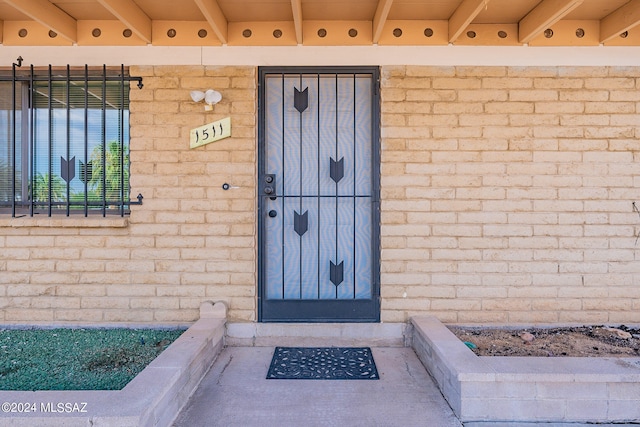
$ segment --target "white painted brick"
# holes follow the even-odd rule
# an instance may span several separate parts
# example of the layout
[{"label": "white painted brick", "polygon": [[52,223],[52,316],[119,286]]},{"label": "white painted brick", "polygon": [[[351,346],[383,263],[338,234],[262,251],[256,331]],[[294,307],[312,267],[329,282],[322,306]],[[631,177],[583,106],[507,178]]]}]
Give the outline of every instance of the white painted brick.
[{"label": "white painted brick", "polygon": [[510,224],[558,224],[558,215],[553,213],[512,213],[508,214],[508,223]]},{"label": "white painted brick", "polygon": [[583,276],[576,274],[571,274],[557,275],[557,265],[551,264],[551,268],[548,270],[552,270],[555,266],[555,272],[551,271],[546,272],[540,272],[532,277],[532,284],[536,287],[545,287],[552,286],[550,287],[569,286],[581,286],[583,283]]},{"label": "white painted brick", "polygon": [[478,225],[450,225],[446,224],[444,225],[435,225],[431,227],[433,236],[463,236],[467,237],[472,236],[482,236],[482,227]]},{"label": "white painted brick", "polygon": [[472,263],[464,262],[458,264],[458,271],[462,273],[470,273],[475,272],[479,274],[482,273],[505,273],[509,271],[509,267],[508,263],[504,262],[480,262]]},{"label": "white painted brick", "polygon": [[601,274],[607,273],[609,270],[609,265],[604,262],[581,262],[577,263],[567,262],[560,262],[558,272],[561,273],[568,273]]},{"label": "white painted brick", "polygon": [[530,226],[518,225],[514,225],[508,224],[503,226],[499,225],[486,225],[482,227],[483,235],[487,236],[502,237],[529,236],[534,236],[534,231],[533,233],[534,228]]},{"label": "white painted brick", "polygon": [[533,262],[513,262],[509,264],[508,272],[513,273],[530,273],[534,274],[534,277],[540,274],[557,273],[559,270],[559,265],[555,262],[550,262],[537,261]]},{"label": "white painted brick", "polygon": [[555,261],[559,260],[566,261],[581,261],[585,260],[585,255],[581,252],[576,251],[572,250],[554,249],[538,249],[533,252],[533,260],[551,261]]},{"label": "white painted brick", "polygon": [[592,237],[588,238],[559,238],[559,248],[578,249],[603,249],[609,247],[609,239],[604,237]]},{"label": "white painted brick", "polygon": [[470,274],[446,274],[439,272],[435,272],[432,276],[432,285],[442,285],[451,286],[451,289],[455,292],[453,286],[462,285],[480,285],[482,279],[478,275]]},{"label": "white painted brick", "polygon": [[482,252],[479,250],[467,249],[469,250],[461,249],[433,249],[431,252],[431,259],[437,260],[440,259],[445,260],[449,259],[458,260],[478,260],[482,259]]},{"label": "white painted brick", "polygon": [[453,241],[453,247],[459,246],[461,248],[470,249],[474,248],[483,249],[497,249],[501,248],[504,249],[509,247],[509,242],[507,238],[499,238],[477,237],[469,237],[471,238],[460,237],[459,239]]},{"label": "white painted brick", "polygon": [[493,261],[534,261],[534,251],[530,249],[517,249],[503,250],[487,249],[483,250],[482,257],[484,260]]},{"label": "white painted brick", "polygon": [[493,298],[499,298],[504,299],[509,304],[509,308],[513,308],[511,301],[506,300],[508,296],[508,291],[506,287],[494,287],[485,286],[481,287],[458,287],[456,290],[456,297],[461,298],[483,298],[483,308],[491,310],[491,308],[484,306]]},{"label": "white painted brick", "polygon": [[509,274],[487,274],[482,277],[482,284],[486,286],[503,286],[509,289],[513,287],[524,286],[531,286],[531,274],[515,274],[511,273]]},{"label": "white painted brick", "polygon": [[[610,222],[610,215],[606,213],[564,213],[566,214],[560,213],[558,216],[558,224],[606,224]],[[624,222],[628,224],[628,221]]]},{"label": "white painted brick", "polygon": [[521,248],[542,249],[557,248],[559,245],[557,237],[551,236],[547,237],[536,236],[532,237],[508,237],[508,247],[513,248]]}]

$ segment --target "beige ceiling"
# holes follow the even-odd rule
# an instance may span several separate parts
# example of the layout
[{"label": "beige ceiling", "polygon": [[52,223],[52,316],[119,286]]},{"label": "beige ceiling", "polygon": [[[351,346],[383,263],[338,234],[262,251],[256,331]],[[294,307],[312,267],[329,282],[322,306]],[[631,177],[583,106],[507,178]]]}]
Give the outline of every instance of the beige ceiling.
[{"label": "beige ceiling", "polygon": [[0,43],[9,46],[85,45],[98,46],[141,45],[211,46],[224,45],[278,46],[293,45],[444,45],[449,44],[472,45],[502,45],[591,46],[595,45],[640,46],[640,0],[0,0]]}]

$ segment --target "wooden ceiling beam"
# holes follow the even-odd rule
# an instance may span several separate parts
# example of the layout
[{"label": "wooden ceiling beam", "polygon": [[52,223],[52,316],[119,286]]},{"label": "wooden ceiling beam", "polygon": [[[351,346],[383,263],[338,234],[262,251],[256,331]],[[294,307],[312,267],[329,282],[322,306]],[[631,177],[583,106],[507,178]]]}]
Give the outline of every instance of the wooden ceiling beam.
[{"label": "wooden ceiling beam", "polygon": [[379,0],[373,21],[373,43],[377,44],[380,39],[385,24],[390,10],[394,0]]},{"label": "wooden ceiling beam", "polygon": [[220,8],[216,0],[194,0],[196,4],[222,44],[228,44],[228,23],[227,19]]},{"label": "wooden ceiling beam", "polygon": [[63,37],[69,40],[73,43],[77,43],[77,21],[63,11],[47,0],[5,0],[5,3],[16,9]]},{"label": "wooden ceiling beam", "polygon": [[151,20],[144,12],[144,11],[131,0],[96,0],[120,21],[126,25],[131,31],[147,43],[152,43],[152,25]]},{"label": "wooden ceiling beam", "polygon": [[600,21],[600,42],[603,43],[625,32],[639,24],[640,24],[640,0],[631,0],[630,2],[624,5],[607,16]]},{"label": "wooden ceiling beam", "polygon": [[518,23],[519,31],[519,43],[527,43],[545,31],[585,1],[583,0],[543,0]]},{"label": "wooden ceiling beam", "polygon": [[449,43],[453,43],[464,31],[468,26],[482,10],[484,8],[486,8],[490,0],[464,0],[451,16],[449,20],[449,29],[448,31]]},{"label": "wooden ceiling beam", "polygon": [[302,3],[301,5],[302,0],[291,0],[292,9],[294,25],[297,44],[303,44],[303,26],[302,7]]}]

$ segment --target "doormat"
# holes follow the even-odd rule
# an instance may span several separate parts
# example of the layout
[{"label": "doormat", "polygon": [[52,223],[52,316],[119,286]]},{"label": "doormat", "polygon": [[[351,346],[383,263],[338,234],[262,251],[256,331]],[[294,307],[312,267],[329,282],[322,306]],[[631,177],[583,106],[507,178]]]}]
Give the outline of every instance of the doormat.
[{"label": "doormat", "polygon": [[266,379],[308,379],[331,380],[365,380],[380,379],[375,364],[370,347],[325,347],[319,348],[297,347],[276,347]]}]

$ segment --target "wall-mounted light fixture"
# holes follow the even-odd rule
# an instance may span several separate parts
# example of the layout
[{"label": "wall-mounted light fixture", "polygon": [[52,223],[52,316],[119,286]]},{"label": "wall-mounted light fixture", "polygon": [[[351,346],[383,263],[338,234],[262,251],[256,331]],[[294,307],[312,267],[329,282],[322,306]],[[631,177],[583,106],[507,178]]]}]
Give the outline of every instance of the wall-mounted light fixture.
[{"label": "wall-mounted light fixture", "polygon": [[190,94],[191,97],[194,102],[199,102],[204,100],[206,104],[204,108],[206,112],[213,110],[213,105],[219,102],[222,98],[221,93],[212,89],[210,89],[205,92],[201,91],[191,91]]}]

